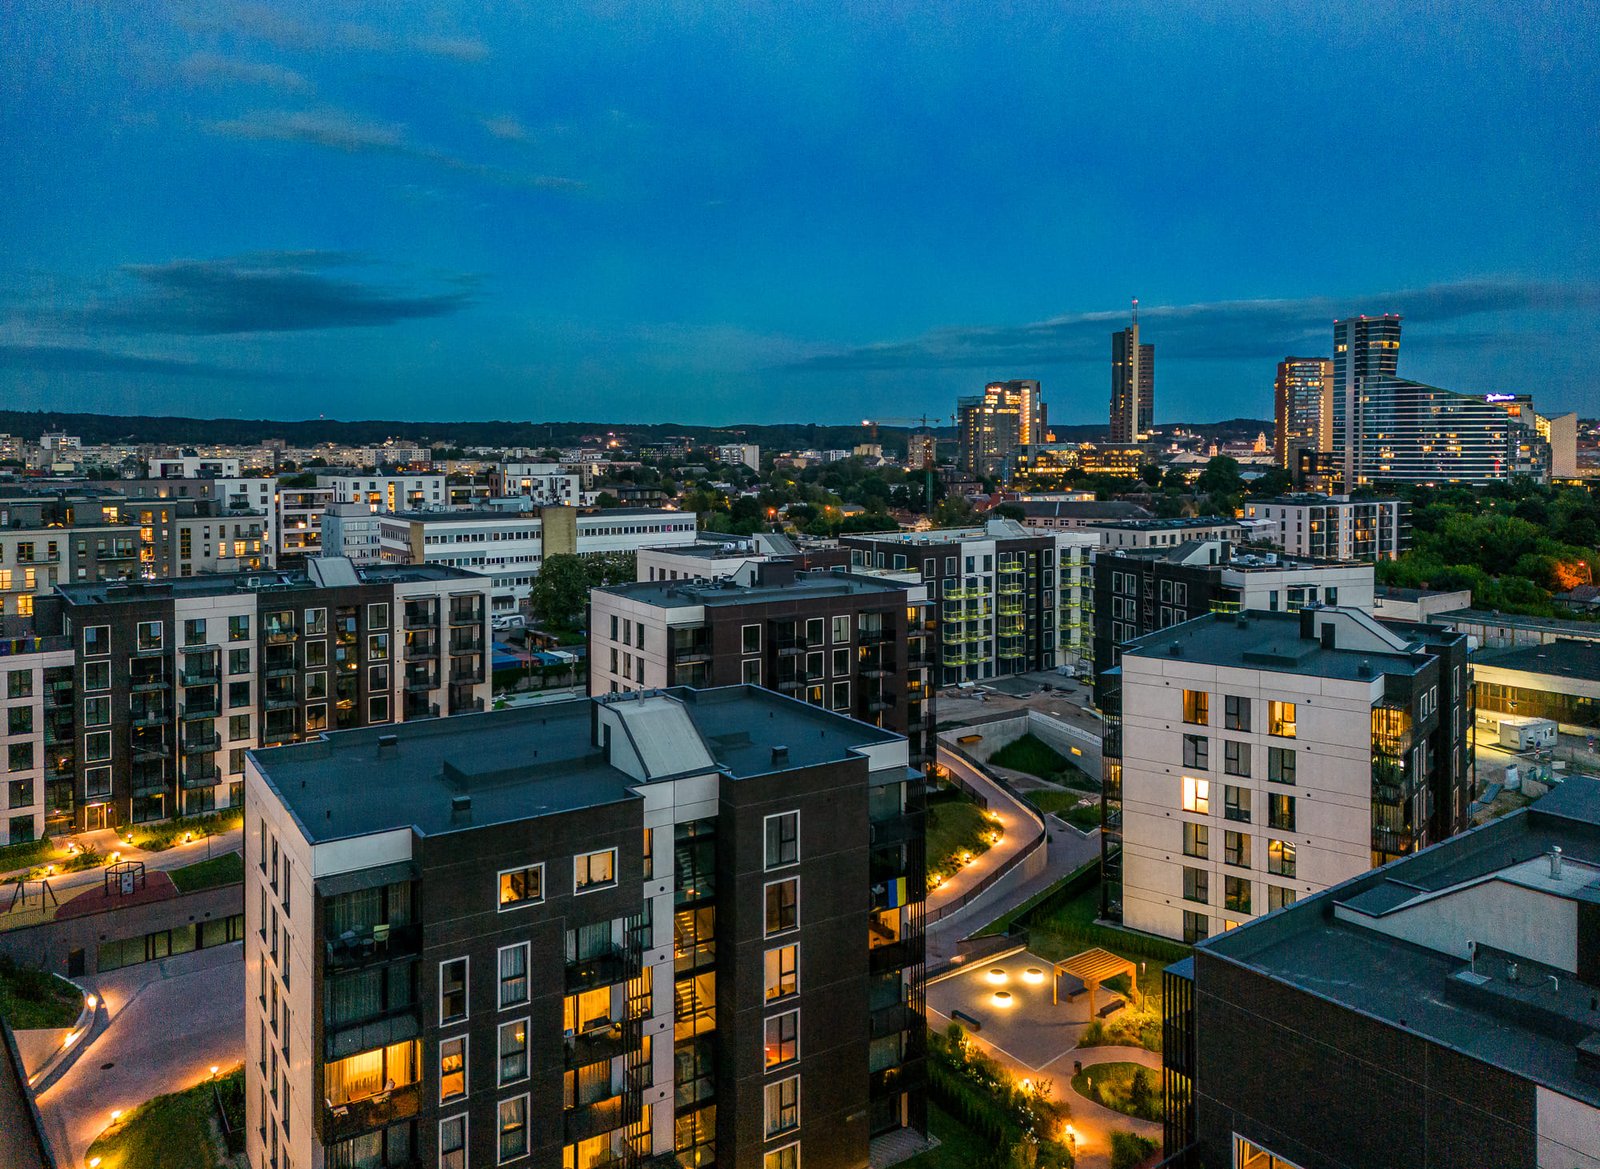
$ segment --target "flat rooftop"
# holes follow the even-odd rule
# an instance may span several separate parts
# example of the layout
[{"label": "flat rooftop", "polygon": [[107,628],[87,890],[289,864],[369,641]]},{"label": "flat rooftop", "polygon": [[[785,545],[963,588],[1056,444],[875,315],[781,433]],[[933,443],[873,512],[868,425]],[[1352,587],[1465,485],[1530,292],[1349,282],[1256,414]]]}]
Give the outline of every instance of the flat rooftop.
[{"label": "flat rooftop", "polygon": [[1498,611],[1467,608],[1435,614],[1432,619],[1439,622],[1481,625],[1559,633],[1567,633],[1576,638],[1592,640],[1600,639],[1600,622],[1502,613]]},{"label": "flat rooftop", "polygon": [[[734,686],[703,690],[677,689],[571,701],[338,732],[302,743],[253,751],[260,772],[315,843],[408,827],[425,836],[462,830],[452,818],[452,797],[471,795],[471,827],[505,823],[637,798],[632,790],[645,782],[611,765],[603,748],[593,742],[597,706],[615,706],[628,727],[637,719],[645,755],[663,763],[655,778],[667,778],[700,761],[735,779],[847,760],[867,745],[897,741],[901,736],[756,687]],[[773,747],[787,747],[786,759],[774,761]]]},{"label": "flat rooftop", "polygon": [[[1432,660],[1403,651],[1385,652],[1362,648],[1324,648],[1319,639],[1300,636],[1300,612],[1251,611],[1241,614],[1214,612],[1124,643],[1122,658],[1173,658],[1221,667],[1254,669],[1349,680],[1367,680],[1383,675],[1411,676]],[[1409,639],[1424,626],[1399,627],[1385,623],[1382,628]],[[1349,619],[1352,610],[1310,610]]]},{"label": "flat rooftop", "polygon": [[[84,605],[146,601],[165,598],[188,598],[274,591],[308,590],[321,587],[303,571],[262,569],[257,570],[145,581],[113,581],[66,583],[56,586],[56,591],[69,605]],[[482,582],[482,576],[467,570],[440,564],[386,565],[356,565],[354,570],[362,584],[383,584],[443,581]]]},{"label": "flat rooftop", "polygon": [[841,572],[818,571],[797,573],[792,581],[768,584],[740,584],[729,578],[713,581],[653,581],[628,583],[594,590],[661,607],[682,607],[743,605],[811,598],[858,596],[887,596],[904,593],[908,586],[905,581]]},{"label": "flat rooftop", "polygon": [[1218,516],[1107,520],[1093,524],[1094,527],[1116,530],[1141,531],[1184,530],[1224,526],[1240,527],[1241,521],[1232,517]]},{"label": "flat rooftop", "polygon": [[1569,639],[1558,639],[1549,643],[1498,650],[1480,651],[1473,659],[1475,664],[1539,674],[1564,676],[1593,681],[1600,680],[1600,642]]},{"label": "flat rooftop", "polygon": [[[1597,988],[1561,971],[1558,990],[1544,967],[1521,955],[1480,951],[1473,970],[1464,958],[1391,937],[1335,913],[1342,906],[1376,918],[1419,896],[1494,877],[1549,890],[1545,855],[1558,844],[1565,854],[1564,895],[1592,903],[1600,892],[1600,781],[1574,776],[1535,804],[1200,943],[1200,951],[1266,974],[1283,983],[1416,1034],[1577,1099],[1600,1106],[1600,1078],[1579,1068],[1577,1045],[1600,1031],[1600,1012],[1591,1007]],[[1517,983],[1506,978],[1508,960],[1523,970]]]}]

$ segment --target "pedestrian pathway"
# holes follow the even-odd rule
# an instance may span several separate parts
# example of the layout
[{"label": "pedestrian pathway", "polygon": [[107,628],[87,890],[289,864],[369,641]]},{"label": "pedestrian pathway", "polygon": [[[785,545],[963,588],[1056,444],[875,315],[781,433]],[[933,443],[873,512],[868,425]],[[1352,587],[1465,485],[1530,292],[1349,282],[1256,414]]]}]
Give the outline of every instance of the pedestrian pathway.
[{"label": "pedestrian pathway", "polygon": [[928,893],[925,910],[928,917],[936,919],[946,913],[998,869],[1039,839],[1044,831],[1029,808],[977,768],[941,744],[938,757],[939,763],[961,778],[965,784],[981,793],[987,802],[989,814],[999,820],[1003,835],[1002,840]]}]

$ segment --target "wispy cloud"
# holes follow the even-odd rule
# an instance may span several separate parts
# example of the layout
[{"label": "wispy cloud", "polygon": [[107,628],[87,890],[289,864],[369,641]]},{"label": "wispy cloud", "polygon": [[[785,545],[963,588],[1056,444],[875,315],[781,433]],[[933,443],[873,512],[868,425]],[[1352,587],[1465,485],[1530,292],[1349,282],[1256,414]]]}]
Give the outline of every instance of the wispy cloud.
[{"label": "wispy cloud", "polygon": [[289,92],[308,92],[313,88],[308,79],[296,71],[280,65],[246,60],[210,52],[197,52],[185,59],[179,66],[178,74],[191,84],[218,86],[241,84],[269,87]]},{"label": "wispy cloud", "polygon": [[81,346],[16,344],[0,343],[0,370],[30,371],[43,373],[140,374],[240,382],[263,383],[283,380],[279,375],[235,368],[209,363],[145,356]]},{"label": "wispy cloud", "polygon": [[312,110],[258,110],[236,118],[206,123],[206,129],[215,134],[242,139],[299,142],[352,153],[365,152],[387,153],[424,162],[502,185],[530,189],[573,191],[584,189],[585,183],[568,177],[518,171],[465,159],[426,144],[413,143],[403,125],[375,122],[336,108],[324,107]]},{"label": "wispy cloud", "polygon": [[528,142],[532,136],[516,117],[508,114],[480,119],[485,131],[494,137],[507,141]]},{"label": "wispy cloud", "polygon": [[237,4],[223,11],[189,15],[185,22],[191,27],[254,39],[286,49],[387,52],[413,51],[470,64],[487,59],[491,53],[487,44],[478,37],[462,34],[401,35],[375,25],[347,21],[317,22],[301,19],[266,4]]},{"label": "wispy cloud", "polygon": [[360,258],[335,252],[280,252],[207,260],[182,259],[160,264],[127,266],[107,291],[80,305],[32,312],[33,324],[84,332],[197,336],[285,332],[388,326],[402,321],[446,316],[464,310],[473,300],[473,280],[459,276],[430,291],[387,287],[333,274],[333,270],[358,266]]},{"label": "wispy cloud", "polygon": [[[1158,360],[1230,359],[1281,356],[1296,349],[1327,350],[1333,318],[1363,312],[1401,312],[1411,323],[1446,323],[1485,314],[1600,307],[1600,282],[1485,280],[1454,282],[1346,298],[1267,299],[1140,307],[1140,318],[1148,339],[1159,344]],[[908,340],[856,346],[804,357],[783,367],[798,370],[964,369],[1006,365],[1038,366],[1109,359],[1107,332],[1127,322],[1128,309],[1075,313],[1013,326],[956,326],[938,329]]]}]

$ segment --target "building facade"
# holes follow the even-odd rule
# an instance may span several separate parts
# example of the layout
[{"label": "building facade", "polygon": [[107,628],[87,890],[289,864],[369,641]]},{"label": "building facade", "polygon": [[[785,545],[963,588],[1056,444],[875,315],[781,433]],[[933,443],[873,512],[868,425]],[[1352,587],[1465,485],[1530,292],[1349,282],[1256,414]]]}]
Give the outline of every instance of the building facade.
[{"label": "building facade", "polygon": [[125,513],[125,498],[120,494],[91,489],[64,488],[44,491],[29,489],[0,488],[0,635],[31,633],[31,619],[37,599],[61,583],[120,579],[140,574],[139,529]]},{"label": "building facade", "polygon": [[1214,614],[1125,644],[1106,691],[1102,851],[1103,915],[1136,929],[1190,942],[1227,930],[1465,829],[1474,792],[1469,760],[1471,685],[1465,637],[1439,627],[1384,624],[1353,608],[1306,608],[1297,613]]},{"label": "building facade", "polygon": [[35,729],[46,758],[46,784],[61,784],[46,811],[53,827],[95,829],[238,806],[246,751],[259,745],[292,742],[326,731],[482,710],[488,699],[488,592],[480,577],[439,567],[354,567],[345,561],[314,559],[305,573],[276,572],[203,576],[167,581],[64,585],[41,603],[37,621],[42,634],[71,640],[71,689],[56,697],[70,706],[72,734],[64,714]]},{"label": "building facade", "polygon": [[448,504],[445,474],[387,474],[343,470],[339,471],[317,471],[316,486],[331,489],[330,503],[363,503],[373,512],[396,512],[445,508]]},{"label": "building facade", "polygon": [[591,695],[679,686],[759,685],[908,737],[912,767],[926,768],[933,763],[938,641],[937,617],[923,582],[834,571],[798,571],[791,561],[755,562],[737,577],[708,582],[644,582],[592,590],[590,597],[589,685]]},{"label": "building facade", "polygon": [[1136,306],[1134,318],[1129,328],[1112,333],[1111,366],[1111,388],[1109,414],[1109,440],[1112,445],[1141,443],[1151,434],[1153,424],[1155,345],[1141,342]]},{"label": "building facade", "polygon": [[1323,451],[1332,449],[1332,432],[1334,363],[1328,358],[1287,357],[1279,363],[1274,387],[1275,421],[1273,452],[1275,465],[1293,473],[1298,469],[1301,450]]},{"label": "building facade", "polygon": [[246,792],[246,1154],[251,1164],[630,1167],[657,1157],[683,1165],[859,1169],[875,1134],[925,1128],[921,788],[899,737],[753,687],[586,698],[430,727],[375,728],[252,754]]},{"label": "building facade", "polygon": [[1018,447],[1043,442],[1046,434],[1046,412],[1037,380],[1020,379],[988,383],[982,395],[960,398],[957,407],[960,467],[971,475],[996,476],[1002,472],[1008,459]]},{"label": "building facade", "polygon": [[1600,997],[1600,907],[1593,894],[1600,871],[1600,793],[1594,780],[1577,776],[1534,805],[1305,900],[1272,917],[1200,944],[1191,959],[1168,969],[1164,982],[1166,1153],[1175,1169],[1227,1164],[1264,1169],[1381,1169],[1400,1164],[1427,1169],[1474,1165],[1527,1169],[1600,1166],[1600,1059],[1594,1036],[1595,1003]]},{"label": "building facade", "polygon": [[1401,332],[1401,318],[1397,313],[1341,319],[1334,322],[1334,341],[1332,410],[1332,449],[1344,488],[1349,491],[1358,481],[1358,452],[1365,429],[1362,395],[1366,382],[1397,377]]},{"label": "building facade", "polygon": [[1328,560],[1367,561],[1394,559],[1410,547],[1410,503],[1398,498],[1352,498],[1348,496],[1301,494],[1262,500],[1245,501],[1245,519],[1274,521],[1275,529],[1274,543],[1289,555]]},{"label": "building facade", "polygon": [[1151,446],[1131,443],[1113,444],[1071,443],[1038,443],[1017,448],[1005,467],[1008,482],[1052,481],[1072,472],[1132,479],[1138,478],[1143,468],[1155,460]]},{"label": "building facade", "polygon": [[1194,517],[1160,519],[1090,519],[1077,525],[1077,530],[1095,535],[1103,548],[1112,549],[1174,548],[1196,540],[1222,540],[1238,543],[1244,540],[1246,532],[1237,519],[1221,516],[1200,516]]},{"label": "building facade", "polygon": [[329,487],[288,487],[280,484],[277,501],[278,562],[285,567],[299,565],[307,559],[321,555],[321,521],[328,506],[333,500],[333,489]]},{"label": "building facade", "polygon": [[4,810],[0,814],[0,844],[16,844],[42,838],[50,827],[67,822],[63,811],[71,811],[76,734],[72,644],[67,637],[0,637],[0,745],[0,762],[4,768]]},{"label": "building facade", "polygon": [[1092,648],[1090,555],[1097,542],[1078,532],[1034,532],[1011,520],[995,519],[978,528],[842,536],[854,567],[917,574],[939,608],[939,685],[953,685],[1012,674],[1077,666],[1086,660]]}]

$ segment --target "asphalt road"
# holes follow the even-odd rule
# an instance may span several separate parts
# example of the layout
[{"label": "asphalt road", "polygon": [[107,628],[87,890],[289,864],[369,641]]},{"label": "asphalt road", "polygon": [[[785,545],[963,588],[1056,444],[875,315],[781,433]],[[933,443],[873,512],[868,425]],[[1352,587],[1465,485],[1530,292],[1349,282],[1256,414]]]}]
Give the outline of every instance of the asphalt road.
[{"label": "asphalt road", "polygon": [[111,1121],[111,1110],[126,1110],[154,1096],[181,1090],[205,1079],[213,1065],[227,1071],[241,1063],[244,1056],[244,975],[241,942],[83,979],[83,985],[101,995],[111,1016],[108,1027],[84,1049],[68,1071],[38,1099],[38,1106],[58,1163],[66,1169],[82,1165],[89,1145]]}]

